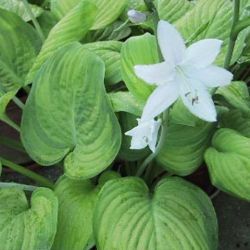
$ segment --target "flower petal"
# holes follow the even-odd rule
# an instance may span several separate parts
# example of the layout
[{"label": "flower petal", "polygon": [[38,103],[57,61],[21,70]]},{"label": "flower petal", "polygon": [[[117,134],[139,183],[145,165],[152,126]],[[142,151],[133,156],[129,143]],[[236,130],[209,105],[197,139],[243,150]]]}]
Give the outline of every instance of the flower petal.
[{"label": "flower petal", "polygon": [[159,85],[166,83],[168,81],[173,78],[174,67],[171,65],[165,62],[162,62],[162,63],[151,65],[136,65],[134,68],[135,72],[137,76],[146,82],[150,84],[154,84]]},{"label": "flower petal", "polygon": [[178,91],[179,89],[175,82],[170,82],[156,88],[153,92],[149,97],[144,108],[143,113],[141,119],[144,120],[148,120],[153,118],[157,116],[165,110],[173,103],[175,102],[179,95]]},{"label": "flower petal", "polygon": [[206,88],[203,84],[193,79],[192,80],[187,78],[179,78],[179,81],[182,81],[180,89],[180,93],[182,100],[184,104],[189,110],[190,112],[201,119],[209,122],[213,122],[217,120],[216,117],[217,116],[215,106],[212,99],[210,94]]},{"label": "flower petal", "polygon": [[185,56],[183,63],[183,64],[188,65],[193,65],[199,68],[205,67],[213,63],[215,60],[220,51],[223,41],[216,39],[205,39],[197,42],[188,47],[186,51]]},{"label": "flower petal", "polygon": [[225,86],[231,83],[231,82],[233,78],[233,74],[227,70],[223,68],[212,65],[202,69],[198,69],[192,68],[188,70],[187,75],[191,78],[193,78],[204,84],[208,87],[216,87]]},{"label": "flower petal", "polygon": [[178,31],[176,30],[174,26],[167,22],[160,20],[158,24],[157,34],[158,40],[159,45],[163,56],[165,60],[170,62],[171,64],[175,65],[181,62],[183,59],[185,52],[186,49],[184,41],[182,37]]}]

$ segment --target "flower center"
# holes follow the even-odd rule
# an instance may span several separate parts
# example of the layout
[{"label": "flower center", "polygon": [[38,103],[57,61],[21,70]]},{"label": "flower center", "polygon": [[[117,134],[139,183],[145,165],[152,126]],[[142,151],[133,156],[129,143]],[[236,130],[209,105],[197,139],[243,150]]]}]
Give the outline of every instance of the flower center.
[{"label": "flower center", "polygon": [[198,90],[195,88],[194,90],[188,81],[188,77],[189,78],[186,74],[184,69],[179,65],[177,65],[175,69],[176,69],[177,74],[179,74],[179,75],[183,80],[182,84],[184,84],[186,89],[187,89],[187,93],[186,91],[185,96],[192,104],[192,105],[197,104],[199,103]]}]

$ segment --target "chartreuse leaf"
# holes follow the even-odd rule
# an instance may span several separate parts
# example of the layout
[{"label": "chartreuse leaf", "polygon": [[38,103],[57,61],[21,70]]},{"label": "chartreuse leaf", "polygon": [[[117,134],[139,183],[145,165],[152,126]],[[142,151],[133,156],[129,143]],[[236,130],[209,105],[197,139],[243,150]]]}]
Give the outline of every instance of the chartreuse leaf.
[{"label": "chartreuse leaf", "polygon": [[[15,13],[20,16],[23,20],[27,22],[31,20],[31,18],[23,2],[24,1],[16,0],[0,0],[0,8],[2,8]],[[29,6],[31,10],[35,17],[36,17],[40,16],[43,12],[43,10],[42,8],[38,6],[33,4],[29,4]]]},{"label": "chartreuse leaf", "polygon": [[33,87],[26,104],[24,110],[21,127],[21,135],[24,146],[31,157],[42,165],[51,165],[62,160],[65,157],[64,163],[66,175],[75,178],[87,178],[95,176],[106,168],[114,159],[119,150],[120,144],[120,128],[118,122],[106,95],[104,85],[104,78],[105,66],[101,59],[92,52],[90,52],[78,43],[73,43],[61,49],[43,65],[36,76]]},{"label": "chartreuse leaf", "polygon": [[17,91],[13,90],[15,91],[10,91],[6,93],[2,91],[1,90],[0,88],[0,119],[3,119],[3,121],[6,117],[6,113],[5,115],[6,108],[8,104],[11,100],[16,94]]},{"label": "chartreuse leaf", "polygon": [[120,52],[122,44],[121,42],[115,41],[104,41],[102,42],[98,42],[83,44],[84,48],[88,49],[95,52],[104,62],[105,64],[105,82],[108,84],[115,84],[121,81],[122,80],[121,73],[121,57]]},{"label": "chartreuse leaf", "polygon": [[[165,141],[162,148],[157,157],[157,162],[165,169],[172,173],[183,176],[188,175],[195,171],[201,164],[203,160],[203,155],[206,149],[209,145],[211,137],[214,131],[215,127],[214,123],[209,123],[200,120],[191,114],[179,103],[177,101],[176,105],[170,111],[168,125],[168,129]],[[180,114],[182,112],[187,112],[187,114],[184,113],[183,117],[181,119]]]},{"label": "chartreuse leaf", "polygon": [[119,158],[120,158],[126,161],[134,161],[142,159],[151,153],[150,152],[148,148],[147,148],[140,150],[132,150],[130,149],[131,143],[131,137],[125,135],[124,133],[130,130],[135,127],[138,123],[137,124],[136,117],[137,119],[139,115],[136,116],[129,113],[122,112],[119,114],[119,118],[122,130],[123,133],[122,132],[122,136],[123,134],[121,147],[119,154]]},{"label": "chartreuse leaf", "polygon": [[5,91],[17,89],[24,85],[26,75],[32,65],[40,47],[41,43],[37,34],[31,25],[27,24],[19,17],[15,14],[6,10],[0,9],[0,52],[0,88]]},{"label": "chartreuse leaf", "polygon": [[[175,23],[177,27],[188,43],[192,43],[199,40],[206,38],[215,38],[220,39],[224,41],[222,51],[217,61],[217,64],[223,65],[228,46],[232,23],[233,13],[233,5],[232,1],[228,0],[201,0],[194,4],[196,5]],[[237,60],[241,53],[244,47],[244,41],[248,32],[242,32],[238,38],[231,63],[232,64]]]},{"label": "chartreuse leaf", "polygon": [[216,92],[216,94],[223,96],[224,98],[231,107],[236,108],[247,114],[250,114],[250,98],[247,84],[244,82],[233,82],[229,85],[224,87],[219,88]]},{"label": "chartreuse leaf", "polygon": [[161,20],[165,20],[169,22],[174,22],[176,21],[189,11],[194,5],[193,3],[187,0],[156,0],[155,3],[156,8],[158,12],[159,16]]},{"label": "chartreuse leaf", "polygon": [[70,179],[64,176],[65,177],[60,178],[56,185],[55,192],[58,198],[59,202],[58,223],[57,232],[54,243],[52,249],[55,250],[67,250],[71,249],[76,250],[88,249],[94,245],[94,240],[92,224],[93,217],[93,213],[97,198],[100,189],[104,184],[104,183],[111,179],[117,178],[119,177],[118,173],[114,172],[105,172],[101,177],[101,183],[96,186],[89,180],[83,180],[79,181]]},{"label": "chartreuse leaf", "polygon": [[114,111],[117,112],[127,112],[134,115],[141,116],[144,105],[144,103],[137,100],[130,92],[124,91],[109,93],[109,98]]},{"label": "chartreuse leaf", "polygon": [[142,101],[146,101],[148,97],[151,93],[154,87],[151,86],[139,78],[135,75],[134,66],[142,64],[154,64],[159,62],[159,58],[158,54],[157,43],[155,37],[147,33],[145,35],[139,36],[129,38],[125,43],[124,41],[121,52],[122,64],[122,77],[127,87],[133,95],[137,98]]},{"label": "chartreuse leaf", "polygon": [[138,249],[149,250],[170,250],[174,249],[197,250],[216,250],[218,241],[216,215],[209,197],[197,187],[177,177],[171,177],[163,180],[157,184],[153,193],[150,192],[143,180],[135,177],[126,177],[128,178],[117,179],[107,182],[101,190],[94,214],[94,232],[97,242],[97,249],[102,250],[108,250],[112,249],[121,250],[125,249],[134,250]]},{"label": "chartreuse leaf", "polygon": [[[127,2],[127,0],[91,0],[91,3],[95,4],[98,9],[97,14],[94,25],[93,25],[91,29],[94,30],[103,28],[110,24],[118,18],[126,6]],[[54,14],[60,19],[64,16],[75,6],[81,1],[79,0],[52,0],[51,5],[51,9]]]},{"label": "chartreuse leaf", "polygon": [[51,190],[43,188],[39,188],[34,191],[32,195],[30,205],[25,196],[24,191],[14,188],[9,188],[7,189],[0,189],[0,229],[1,227],[0,236],[0,249],[9,250],[17,249],[20,250],[50,250],[53,242],[56,231],[58,202],[56,197]]},{"label": "chartreuse leaf", "polygon": [[214,185],[223,191],[224,191],[241,198],[250,201],[250,149],[249,147],[250,143],[250,139],[233,130],[225,128],[222,128],[217,131],[213,137],[212,146],[206,151],[205,156],[206,163],[208,167],[211,180]]},{"label": "chartreuse leaf", "polygon": [[37,58],[26,79],[26,83],[32,82],[34,77],[36,73],[42,65],[50,56],[54,54],[56,50],[72,42],[76,41],[80,41],[85,35],[88,31],[91,26],[92,26],[96,16],[96,9],[95,5],[91,3],[87,0],[82,1],[74,8],[59,22],[53,27],[48,36],[48,37],[43,45],[41,50]]}]

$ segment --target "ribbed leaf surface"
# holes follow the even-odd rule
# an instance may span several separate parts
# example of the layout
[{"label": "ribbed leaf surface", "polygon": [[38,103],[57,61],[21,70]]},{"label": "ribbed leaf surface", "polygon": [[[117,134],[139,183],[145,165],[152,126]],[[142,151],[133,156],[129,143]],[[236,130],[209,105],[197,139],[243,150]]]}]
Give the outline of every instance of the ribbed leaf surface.
[{"label": "ribbed leaf surface", "polygon": [[80,41],[85,35],[93,24],[96,17],[96,9],[95,5],[91,3],[87,0],[82,1],[65,16],[61,21],[56,24],[50,32],[37,58],[26,79],[26,83],[32,82],[34,77],[36,73],[42,65],[50,56],[54,54],[56,50],[72,42],[76,41]]},{"label": "ribbed leaf surface", "polygon": [[224,128],[218,130],[214,136],[212,142],[212,146],[207,150],[205,154],[205,158],[213,185],[224,191],[241,198],[250,201],[250,146],[250,138],[245,137],[237,132],[230,129]]},{"label": "ribbed leaf surface", "polygon": [[194,4],[187,0],[156,0],[155,3],[159,16],[161,20],[165,20],[172,23],[173,22],[177,21],[180,18],[194,6]]},{"label": "ribbed leaf surface", "polygon": [[53,242],[56,231],[58,202],[56,197],[52,191],[48,189],[40,188],[33,192],[31,199],[31,204],[27,201],[24,192],[17,189],[11,188],[9,189],[1,189],[0,194],[0,249],[7,250],[50,250]]},{"label": "ribbed leaf surface", "polygon": [[132,94],[137,98],[143,101],[145,101],[152,91],[154,87],[149,85],[135,75],[134,68],[135,65],[154,64],[160,61],[159,60],[156,40],[155,37],[147,33],[147,34],[141,36],[133,37],[129,39],[123,44],[121,52],[122,62],[122,77],[126,85]]},{"label": "ribbed leaf surface", "polygon": [[57,232],[54,243],[52,249],[55,250],[70,250],[68,249],[77,250],[88,249],[94,245],[94,240],[92,224],[93,217],[93,213],[97,198],[98,193],[100,189],[104,184],[104,183],[110,179],[117,178],[118,174],[114,172],[107,172],[102,175],[101,179],[105,179],[103,182],[96,186],[89,180],[84,180],[80,181],[72,180],[66,177],[60,178],[56,185],[55,192],[58,198],[59,202],[59,208],[58,223]]},{"label": "ribbed leaf surface", "polygon": [[74,178],[87,178],[95,176],[106,168],[114,159],[119,150],[120,144],[120,128],[111,106],[107,98],[104,87],[104,64],[99,57],[85,49],[79,43],[74,43],[61,49],[43,65],[36,76],[32,90],[25,107],[21,127],[21,134],[24,145],[27,151],[33,159],[43,165],[51,165],[61,160],[66,156],[64,163],[66,174]]},{"label": "ribbed leaf surface", "polygon": [[168,178],[158,183],[153,193],[150,192],[145,184],[141,179],[133,177],[127,178],[112,180],[106,183],[100,193],[97,203],[94,215],[94,231],[97,242],[97,248],[100,250],[109,250],[113,249],[118,250],[171,250],[175,249],[196,250],[217,250],[217,225],[216,216],[210,200],[205,193],[195,186],[177,177]]},{"label": "ribbed leaf surface", "polygon": [[26,23],[19,17],[15,14],[6,10],[0,9],[0,75],[0,88],[6,91],[16,89],[24,85],[26,75],[31,67],[38,52],[41,43],[35,31],[32,26]]}]

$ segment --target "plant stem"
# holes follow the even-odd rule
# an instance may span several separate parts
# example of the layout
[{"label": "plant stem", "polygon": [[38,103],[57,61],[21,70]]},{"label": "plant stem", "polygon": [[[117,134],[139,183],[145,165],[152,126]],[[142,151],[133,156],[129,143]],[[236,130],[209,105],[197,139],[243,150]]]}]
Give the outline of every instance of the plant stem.
[{"label": "plant stem", "polygon": [[45,37],[39,24],[36,19],[36,18],[33,13],[30,7],[28,2],[26,1],[28,0],[22,0],[24,4],[25,8],[29,15],[35,27],[42,42],[46,41],[45,40]]},{"label": "plant stem", "polygon": [[25,108],[24,107],[24,104],[18,97],[14,96],[13,99],[12,99],[15,104],[21,109]]},{"label": "plant stem", "polygon": [[21,184],[13,182],[0,182],[0,188],[18,188],[23,189],[23,190],[32,192],[37,188],[36,186]]},{"label": "plant stem", "polygon": [[18,132],[20,133],[20,127],[13,121],[5,114],[1,117],[1,120],[7,124]]},{"label": "plant stem", "polygon": [[235,28],[239,20],[240,6],[240,0],[234,0],[234,10],[232,26],[231,30],[230,37],[227,54],[225,60],[224,66],[227,70],[229,68],[230,64],[232,58],[235,45],[238,34],[235,34]]},{"label": "plant stem", "polygon": [[21,152],[26,153],[26,152],[22,144],[19,142],[8,137],[0,135],[0,144],[4,145],[8,147]]},{"label": "plant stem", "polygon": [[54,184],[48,179],[24,167],[14,163],[8,160],[1,157],[0,156],[0,160],[2,164],[3,165],[31,179],[43,186],[53,189],[54,188]]},{"label": "plant stem", "polygon": [[149,155],[142,163],[139,167],[137,172],[136,175],[137,176],[141,176],[149,164],[159,153],[161,150],[164,144],[166,136],[167,127],[168,121],[167,123],[168,114],[168,110],[166,110],[163,114],[163,120],[161,130],[160,138],[156,148],[155,152]]}]

